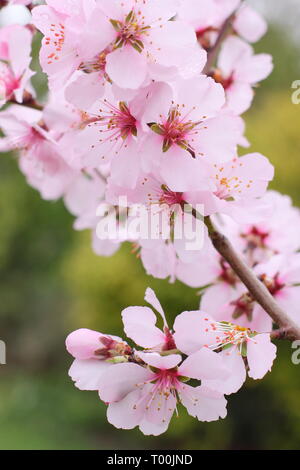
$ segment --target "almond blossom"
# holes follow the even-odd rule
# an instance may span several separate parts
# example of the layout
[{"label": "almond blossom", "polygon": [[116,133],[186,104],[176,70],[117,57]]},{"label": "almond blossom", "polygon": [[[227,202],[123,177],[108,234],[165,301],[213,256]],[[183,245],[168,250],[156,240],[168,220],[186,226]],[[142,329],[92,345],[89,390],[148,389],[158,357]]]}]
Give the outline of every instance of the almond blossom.
[{"label": "almond blossom", "polygon": [[217,322],[213,317],[202,311],[199,312],[184,312],[177,317],[174,324],[174,338],[179,349],[187,354],[191,354],[205,346],[212,350],[218,350],[228,368],[230,369],[231,373],[227,380],[222,382],[216,381],[204,380],[202,383],[209,387],[217,388],[227,394],[238,391],[246,379],[246,371],[243,357],[247,359],[247,363],[249,367],[248,375],[254,379],[261,379],[271,368],[276,355],[276,347],[272,344],[269,333],[259,333],[229,322]]},{"label": "almond blossom", "polygon": [[[103,67],[108,77],[121,88],[137,89],[150,77],[157,78],[167,73],[171,76],[182,68],[186,69],[186,55],[192,50],[193,67],[200,72],[205,63],[206,53],[199,48],[195,49],[196,41],[196,36],[191,28],[186,24],[179,21],[169,21],[176,15],[177,7],[177,0],[167,0],[162,4],[155,0],[128,0],[124,2],[117,0],[108,1],[102,0],[98,2],[77,0],[71,8],[55,0],[48,0],[47,5],[33,9],[33,22],[45,35],[41,55],[41,62],[45,71],[50,74],[52,83],[59,79],[66,80],[73,72],[79,68],[83,70],[99,70]],[[131,73],[134,67],[135,73]]]},{"label": "almond blossom", "polygon": [[112,362],[106,362],[111,359],[125,356],[131,354],[131,348],[118,337],[103,334],[92,330],[84,329],[80,329],[70,334],[66,340],[66,347],[68,351],[75,359],[69,371],[70,376],[80,390],[99,390],[99,379],[106,369],[112,366]]},{"label": "almond blossom", "polygon": [[137,353],[138,358],[142,360],[147,367],[136,364],[117,364],[105,372],[100,379],[100,388],[99,395],[102,400],[109,403],[107,414],[108,421],[116,427],[124,429],[131,429],[138,426],[145,435],[159,435],[166,431],[179,401],[187,410],[189,414],[201,421],[211,422],[226,417],[226,401],[223,395],[216,391],[204,386],[193,387],[185,383],[187,377],[201,380],[215,376],[226,376],[226,370],[219,366],[219,362],[207,361],[210,357],[209,350],[203,348],[202,350],[189,357],[179,365],[182,359],[180,355],[175,354],[164,357],[156,353]]},{"label": "almond blossom", "polygon": [[[271,73],[273,67],[271,55],[255,53],[250,43],[258,41],[266,32],[266,22],[252,7],[238,0],[47,0],[41,6],[26,0],[10,0],[0,12],[0,104],[0,152],[17,151],[18,164],[28,183],[49,201],[61,198],[74,219],[74,230],[90,230],[94,252],[101,256],[113,256],[125,241],[131,243],[133,255],[140,259],[147,274],[156,278],[181,282],[198,291],[200,303],[198,310],[186,310],[170,323],[154,291],[149,287],[144,295],[148,306],[129,306],[122,311],[123,326],[128,342],[117,336],[81,328],[69,334],[65,346],[74,360],[68,373],[78,389],[96,391],[106,405],[108,422],[120,429],[139,428],[144,434],[157,436],[166,431],[174,414],[180,415],[180,405],[200,421],[211,422],[227,416],[225,396],[238,392],[248,376],[256,380],[264,377],[271,369],[276,356],[276,348],[272,342],[274,328],[284,326],[284,334],[299,336],[300,317],[298,313],[300,276],[299,240],[300,216],[289,197],[267,189],[275,171],[268,158],[257,152],[240,155],[239,146],[246,148],[251,144],[245,136],[245,122],[241,116],[252,104],[255,87]],[[38,103],[31,79],[34,73],[30,68],[32,43],[38,30],[43,36],[39,61],[49,83],[49,93]],[[290,320],[274,322],[278,315],[263,309],[261,298],[244,278],[245,271],[257,288],[264,285]]]},{"label": "almond blossom", "polygon": [[244,113],[250,106],[254,96],[253,88],[257,83],[266,78],[271,72],[273,67],[272,62],[272,57],[267,54],[254,54],[251,46],[237,37],[231,36],[223,43],[218,59],[217,67],[213,74],[214,79],[218,82],[222,84],[226,93],[226,101],[225,110],[230,111],[238,115]]},{"label": "almond blossom", "polygon": [[[15,100],[21,104],[23,100],[23,95],[25,90],[32,92],[30,78],[35,74],[29,67],[31,60],[31,53],[32,33],[26,28],[19,25],[13,25],[0,29],[0,107],[10,100]],[[19,47],[22,43],[22,48]]]},{"label": "almond blossom", "polygon": [[42,115],[39,111],[28,109],[23,109],[16,105],[1,113],[0,116],[0,125],[7,136],[0,140],[0,147],[1,151],[19,150],[20,154],[19,163],[20,168],[26,177],[28,183],[39,191],[44,199],[49,200],[60,198],[74,177],[72,169],[67,165],[61,156],[59,146],[56,144],[48,130],[44,128],[44,124],[42,120]]}]

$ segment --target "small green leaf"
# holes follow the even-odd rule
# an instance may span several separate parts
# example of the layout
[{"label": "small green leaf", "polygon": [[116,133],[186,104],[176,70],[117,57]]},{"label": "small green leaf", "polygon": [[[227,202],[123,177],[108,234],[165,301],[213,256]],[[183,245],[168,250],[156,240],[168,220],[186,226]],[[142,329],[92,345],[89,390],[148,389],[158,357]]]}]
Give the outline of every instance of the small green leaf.
[{"label": "small green leaf", "polygon": [[133,19],[134,13],[132,9],[129,14],[127,16],[125,20],[126,23],[128,23]]},{"label": "small green leaf", "polygon": [[121,32],[120,31],[122,27],[122,26],[119,21],[111,19],[110,18],[110,22],[114,28],[117,32]]},{"label": "small green leaf", "polygon": [[164,130],[160,125],[156,124],[152,124],[151,126],[151,130],[156,133],[160,135],[164,135]]},{"label": "small green leaf", "polygon": [[247,343],[245,342],[243,342],[241,349],[241,354],[243,357],[247,357]]},{"label": "small green leaf", "polygon": [[171,147],[172,145],[172,141],[169,139],[165,139],[163,143],[163,151],[164,153],[168,151]]}]

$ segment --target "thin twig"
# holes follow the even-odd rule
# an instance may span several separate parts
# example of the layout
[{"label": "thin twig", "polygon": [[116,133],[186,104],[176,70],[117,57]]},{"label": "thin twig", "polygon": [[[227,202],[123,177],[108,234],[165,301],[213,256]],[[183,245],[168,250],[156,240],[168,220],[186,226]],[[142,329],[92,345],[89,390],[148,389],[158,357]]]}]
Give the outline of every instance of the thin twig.
[{"label": "thin twig", "polygon": [[219,32],[219,34],[215,43],[213,47],[208,51],[207,62],[203,70],[203,74],[209,74],[214,64],[221,45],[222,43],[226,38],[229,32],[232,25],[232,21],[235,17],[236,11],[234,11],[227,19],[224,23]]}]

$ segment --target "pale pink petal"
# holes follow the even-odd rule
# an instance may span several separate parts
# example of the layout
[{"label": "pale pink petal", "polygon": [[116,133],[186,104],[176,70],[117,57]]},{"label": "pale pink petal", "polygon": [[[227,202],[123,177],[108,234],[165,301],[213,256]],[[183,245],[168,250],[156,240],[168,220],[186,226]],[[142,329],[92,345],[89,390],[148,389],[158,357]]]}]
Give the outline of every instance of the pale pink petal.
[{"label": "pale pink petal", "polygon": [[217,420],[221,418],[225,418],[227,413],[226,406],[227,402],[223,395],[202,386],[194,388],[186,384],[181,387],[180,394],[182,403],[186,408],[189,414],[194,417],[198,418],[199,421],[209,422]]},{"label": "pale pink petal", "polygon": [[209,313],[215,318],[219,320],[218,312],[221,310],[234,299],[235,295],[235,291],[234,287],[224,282],[219,282],[211,286],[206,289],[201,299],[201,307],[204,311]]},{"label": "pale pink petal", "polygon": [[[10,63],[15,76],[19,79],[29,65],[31,60],[31,49],[32,35],[28,29],[20,26],[15,26],[13,30],[9,33],[8,43]],[[22,47],[19,46],[22,45]]]},{"label": "pale pink petal", "polygon": [[215,116],[217,112],[221,109],[225,102],[225,94],[222,85],[218,84],[211,78],[201,74],[199,77],[188,80],[177,81],[175,89],[178,95],[176,101],[180,106],[183,105],[189,119],[196,122],[209,117]]},{"label": "pale pink petal", "polygon": [[[202,155],[213,162],[213,163],[224,162],[236,157],[237,153],[237,145],[241,136],[241,130],[239,117],[226,115],[220,115],[218,117],[206,120],[200,128],[195,146],[198,152],[204,154]],[[201,191],[201,186],[197,188]]]},{"label": "pale pink petal", "polygon": [[103,76],[99,73],[81,73],[77,75],[75,80],[74,80],[66,87],[65,94],[66,99],[75,106],[82,110],[88,110],[97,100],[103,96],[105,88],[104,87],[104,81]]},{"label": "pale pink petal", "polygon": [[145,413],[145,418],[149,423],[154,424],[158,426],[164,426],[169,423],[173,415],[176,406],[177,398],[173,393],[165,394],[158,392],[157,391],[153,397],[153,391],[156,385],[152,385],[152,388],[149,387],[149,393],[145,403],[146,412]]},{"label": "pale pink petal", "polygon": [[145,298],[144,296],[145,301],[149,303],[157,312],[159,312],[162,317],[164,322],[164,326],[168,326],[167,323],[164,312],[160,303],[155,293],[152,288],[147,288],[145,294]]},{"label": "pale pink petal", "polygon": [[119,87],[124,88],[135,89],[141,86],[145,80],[147,72],[146,59],[143,54],[138,52],[130,46],[124,46],[107,55],[106,62],[107,62],[106,71],[112,81],[116,83]]},{"label": "pale pink petal", "polygon": [[151,366],[162,370],[166,370],[171,369],[175,367],[181,362],[182,358],[179,354],[171,354],[167,356],[161,356],[160,354],[156,353],[151,353],[137,352],[136,355],[142,359],[145,363]]},{"label": "pale pink petal", "polygon": [[153,423],[146,419],[142,420],[139,426],[140,429],[143,434],[147,436],[150,435],[158,436],[164,433],[168,428],[169,424],[170,423],[166,422],[159,424]]},{"label": "pale pink petal", "polygon": [[233,74],[233,78],[236,78],[236,70],[240,71],[239,70],[241,60],[245,58],[251,58],[253,51],[252,47],[244,41],[239,38],[235,36],[229,36],[224,42],[221,49],[218,59],[218,67],[225,78],[230,78]]},{"label": "pale pink petal", "polygon": [[67,337],[66,342],[66,347],[68,351],[71,355],[77,359],[83,360],[88,359],[95,358],[95,353],[98,349],[103,348],[103,344],[101,343],[101,339],[104,335],[96,331],[91,330],[82,328],[73,332]]},{"label": "pale pink petal", "polygon": [[210,380],[203,380],[201,385],[207,386],[209,389],[218,391],[219,392],[228,395],[232,393],[236,393],[242,386],[246,379],[246,371],[244,362],[242,357],[237,348],[234,346],[219,353],[219,354],[223,359],[224,365],[228,368],[229,372],[228,377],[224,379]]},{"label": "pale pink petal", "polygon": [[147,51],[156,63],[163,65],[165,67],[169,67],[173,66],[180,67],[181,62],[184,60],[185,55],[189,53],[189,49],[193,47],[196,42],[196,36],[194,30],[186,23],[179,21],[168,21],[168,22],[150,30],[147,40]]},{"label": "pale pink petal", "polygon": [[200,380],[206,380],[223,379],[228,378],[229,372],[224,363],[223,359],[221,355],[211,350],[204,346],[201,350],[190,355],[182,364],[179,368],[178,371],[181,375],[192,378]]},{"label": "pale pink petal", "polygon": [[99,395],[102,400],[109,403],[122,400],[126,395],[140,386],[153,377],[153,373],[141,366],[131,363],[123,363],[121,364],[116,364],[111,367],[101,376],[99,384]]},{"label": "pale pink petal", "polygon": [[133,340],[137,344],[145,348],[151,348],[159,345],[164,342],[165,336],[161,330],[155,326],[157,320],[156,316],[150,308],[146,307],[129,307],[122,311],[122,317],[124,326],[124,330],[127,336]]},{"label": "pale pink petal", "polygon": [[137,183],[138,178],[140,174],[140,160],[141,158],[138,141],[133,138],[129,136],[119,152],[112,160],[111,167],[111,180],[115,185],[126,188],[134,189]]},{"label": "pale pink petal", "polygon": [[247,83],[254,84],[263,80],[269,76],[273,69],[272,55],[266,54],[257,54],[245,59],[240,62],[238,72],[236,72],[237,79],[243,81]]},{"label": "pale pink petal", "polygon": [[254,96],[254,92],[252,88],[248,83],[234,82],[226,91],[226,102],[225,109],[239,115],[243,113],[249,109],[251,105]]},{"label": "pale pink petal", "polygon": [[116,402],[109,405],[107,411],[107,416],[108,422],[117,428],[122,429],[132,429],[137,426],[140,422],[142,418],[144,411],[141,406],[136,406],[142,396],[140,390],[134,390],[123,398],[121,401]]},{"label": "pale pink petal", "polygon": [[274,361],[276,357],[276,353],[277,349],[275,345],[271,342],[269,334],[258,334],[250,340],[247,344],[247,357],[249,368],[248,375],[254,379],[260,379],[264,377],[266,373],[270,371],[272,367]]},{"label": "pale pink petal", "polygon": [[176,317],[174,324],[174,339],[178,349],[186,354],[191,354],[201,349],[205,345],[215,344],[216,340],[216,333],[213,333],[210,327],[214,322],[213,318],[208,314],[202,311],[188,311],[182,313]]},{"label": "pale pink petal", "polygon": [[95,359],[83,360],[75,359],[69,371],[69,375],[75,383],[76,387],[82,390],[99,390],[102,375],[113,365],[104,361]]},{"label": "pale pink petal", "polygon": [[256,42],[262,38],[267,31],[267,24],[265,20],[261,16],[258,12],[249,5],[244,4],[238,12],[234,21],[234,28],[237,33],[250,42]]},{"label": "pale pink petal", "polygon": [[170,189],[177,192],[191,191],[195,191],[208,188],[210,181],[208,177],[209,172],[206,163],[200,159],[194,158],[185,150],[176,145],[174,145],[162,156],[161,167],[161,175]]}]

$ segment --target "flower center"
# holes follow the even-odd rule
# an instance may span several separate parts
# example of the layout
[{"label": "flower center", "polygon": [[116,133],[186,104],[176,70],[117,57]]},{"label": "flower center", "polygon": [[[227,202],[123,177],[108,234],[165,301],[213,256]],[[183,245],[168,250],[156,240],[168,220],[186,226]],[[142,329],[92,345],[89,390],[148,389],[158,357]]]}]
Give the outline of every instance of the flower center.
[{"label": "flower center", "polygon": [[177,204],[181,205],[183,201],[182,197],[182,193],[176,192],[171,191],[166,185],[162,185],[161,189],[163,191],[161,195],[160,194],[159,203],[162,204],[166,204],[169,206],[177,205]]},{"label": "flower center", "polygon": [[285,284],[281,281],[279,277],[279,273],[277,273],[274,277],[270,277],[265,274],[261,275],[260,278],[261,280],[265,285],[268,289],[270,293],[274,296],[280,292],[285,286]]},{"label": "flower center", "polygon": [[145,25],[143,17],[137,18],[141,13],[136,14],[132,9],[125,19],[124,22],[117,20],[110,19],[112,25],[117,33],[117,38],[114,44],[114,48],[119,48],[129,44],[130,45],[139,52],[141,53],[144,48],[143,40],[143,36],[146,35],[148,30],[149,30],[150,26]]},{"label": "flower center", "polygon": [[15,89],[16,89],[20,86],[19,79],[15,78],[10,68],[7,64],[0,62],[0,89],[2,98],[5,98],[9,99],[13,93]]},{"label": "flower center", "polygon": [[[125,102],[119,102],[118,108],[111,104],[104,98],[104,104],[107,109],[101,109],[99,110],[101,114],[98,119],[94,124],[89,124],[92,125],[102,126],[106,128],[99,131],[101,132],[109,132],[108,140],[115,141],[121,138],[125,140],[131,135],[137,136],[136,118],[132,116],[128,107]],[[100,142],[104,141],[101,138]]]},{"label": "flower center", "polygon": [[253,315],[253,311],[255,303],[253,298],[251,294],[247,292],[240,296],[240,298],[235,301],[231,302],[231,305],[235,307],[234,311],[232,315],[233,318],[236,319],[240,318],[242,315],[246,315],[249,322],[250,320],[251,322]]},{"label": "flower center", "polygon": [[[257,333],[248,328],[245,328],[235,324],[228,322],[212,322],[207,329],[207,331],[212,331],[216,333],[216,343],[212,345],[208,345],[210,349],[215,350],[222,349],[227,346],[232,346],[234,345],[240,347],[240,351],[244,343],[246,343],[249,341],[253,341],[253,338]],[[205,319],[208,321],[210,319]]]},{"label": "flower center", "polygon": [[227,78],[223,76],[221,71],[218,69],[216,69],[211,75],[214,80],[218,83],[222,85],[225,91],[233,84],[234,80],[234,78],[232,74]]},{"label": "flower center", "polygon": [[188,139],[194,131],[195,133],[199,132],[193,129],[201,122],[194,122],[190,120],[187,120],[187,115],[182,116],[182,114],[179,108],[179,104],[171,108],[168,114],[168,118],[159,124],[154,123],[150,126],[153,131],[163,137],[163,152],[167,152],[171,147],[171,146],[175,144],[186,150],[195,158],[195,152],[193,148],[188,141]]},{"label": "flower center", "polygon": [[86,73],[101,72],[105,73],[106,61],[106,57],[109,52],[110,52],[109,48],[107,48],[99,54],[95,56],[92,60],[84,62],[80,64],[79,69]]},{"label": "flower center", "polygon": [[238,280],[237,277],[230,266],[227,264],[223,258],[221,258],[220,261],[221,268],[221,272],[218,278],[230,285],[234,286],[236,285]]},{"label": "flower center", "polygon": [[226,176],[224,174],[225,171],[229,171],[223,166],[219,166],[215,163],[214,165],[216,172],[215,176],[214,176],[217,187],[215,194],[218,198],[228,201],[233,201],[245,190],[249,190],[253,184],[253,180],[245,180],[241,177],[239,173],[240,167],[243,167],[243,162],[240,162],[239,159],[234,159],[231,166],[230,170],[230,174]]}]

